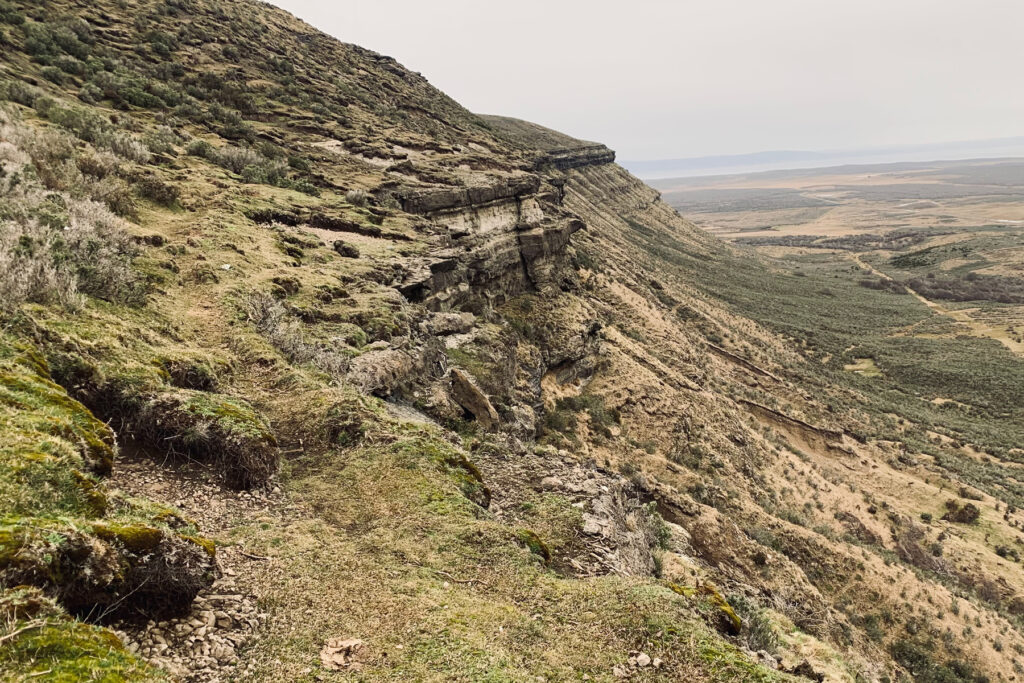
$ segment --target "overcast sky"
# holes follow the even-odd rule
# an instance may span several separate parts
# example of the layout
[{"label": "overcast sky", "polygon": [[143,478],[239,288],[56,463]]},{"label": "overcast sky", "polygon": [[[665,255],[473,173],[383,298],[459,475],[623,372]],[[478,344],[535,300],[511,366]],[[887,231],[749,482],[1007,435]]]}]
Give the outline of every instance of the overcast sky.
[{"label": "overcast sky", "polygon": [[627,160],[698,156],[786,149],[839,149],[1024,135],[1024,0],[512,0],[499,3],[473,0],[272,0],[276,4],[338,38],[396,58],[473,111],[521,117],[582,138],[605,142]]}]

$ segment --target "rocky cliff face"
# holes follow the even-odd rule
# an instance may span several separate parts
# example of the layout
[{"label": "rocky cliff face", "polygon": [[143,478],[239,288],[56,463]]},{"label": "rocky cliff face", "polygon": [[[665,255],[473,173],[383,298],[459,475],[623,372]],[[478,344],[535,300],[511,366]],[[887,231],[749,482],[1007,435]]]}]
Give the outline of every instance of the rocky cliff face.
[{"label": "rocky cliff face", "polygon": [[570,236],[585,225],[580,219],[562,208],[560,195],[554,186],[546,185],[541,177],[533,174],[520,174],[491,180],[490,184],[458,188],[417,189],[398,192],[403,210],[428,219],[436,246],[425,259],[411,264],[409,273],[398,289],[411,301],[423,304],[433,310],[450,310],[458,307],[477,311],[503,303],[511,297],[524,292],[549,290],[573,274],[564,253]]}]

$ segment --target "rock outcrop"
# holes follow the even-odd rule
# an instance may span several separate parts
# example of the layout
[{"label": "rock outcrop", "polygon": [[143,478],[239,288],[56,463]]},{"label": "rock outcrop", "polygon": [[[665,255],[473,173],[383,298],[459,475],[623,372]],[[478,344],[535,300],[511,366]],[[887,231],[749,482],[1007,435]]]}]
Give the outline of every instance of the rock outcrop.
[{"label": "rock outcrop", "polygon": [[476,311],[495,306],[524,291],[546,290],[558,285],[561,278],[573,277],[564,257],[571,235],[586,226],[582,220],[561,207],[561,195],[557,188],[535,174],[515,174],[502,177],[489,177],[485,183],[465,188],[444,187],[407,189],[397,193],[403,210],[428,218],[438,234],[437,247],[426,257],[411,264],[409,274],[398,288],[411,302],[421,303],[433,310],[450,310],[457,307]]},{"label": "rock outcrop", "polygon": [[453,399],[467,411],[472,414],[484,429],[490,431],[496,429],[499,425],[499,418],[497,413],[487,396],[479,389],[468,374],[454,367],[451,371],[451,388]]},{"label": "rock outcrop", "polygon": [[576,147],[549,150],[538,155],[535,162],[536,168],[541,169],[551,168],[561,171],[595,165],[600,165],[613,163],[616,157],[615,152],[604,145],[596,144]]}]

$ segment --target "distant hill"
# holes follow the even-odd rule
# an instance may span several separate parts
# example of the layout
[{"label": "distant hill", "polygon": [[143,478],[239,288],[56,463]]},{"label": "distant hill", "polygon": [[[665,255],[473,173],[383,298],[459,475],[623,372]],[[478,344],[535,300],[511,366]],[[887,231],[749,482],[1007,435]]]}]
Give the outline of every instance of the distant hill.
[{"label": "distant hill", "polygon": [[619,161],[631,172],[641,178],[648,179],[730,174],[761,171],[803,168],[817,168],[856,163],[882,163],[908,161],[930,161],[938,159],[958,159],[1024,156],[1024,136],[993,139],[930,144],[877,147],[854,150],[810,151],[781,150],[731,155],[706,156],[677,159]]}]

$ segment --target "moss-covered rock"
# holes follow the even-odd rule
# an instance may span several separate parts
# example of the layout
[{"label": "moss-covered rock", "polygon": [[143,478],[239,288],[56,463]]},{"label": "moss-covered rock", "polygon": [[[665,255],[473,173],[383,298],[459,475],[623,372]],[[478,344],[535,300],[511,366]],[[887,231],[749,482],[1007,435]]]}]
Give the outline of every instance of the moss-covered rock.
[{"label": "moss-covered rock", "polygon": [[[219,377],[228,371],[230,364],[218,354],[177,350],[158,353],[144,346],[139,353],[113,357],[106,362],[93,363],[65,350],[53,352],[64,372],[70,373],[63,381],[76,377],[81,382],[74,385],[76,396],[105,419],[119,425],[123,432],[162,454],[183,454],[215,464],[230,485],[241,489],[261,485],[277,470],[277,441],[261,416],[244,400],[213,392]],[[82,408],[99,425],[109,433],[109,428]]]},{"label": "moss-covered rock", "polygon": [[125,549],[134,553],[148,553],[157,548],[164,537],[164,532],[158,528],[141,524],[96,523],[92,527],[92,532],[99,538],[105,541],[118,544]]}]

